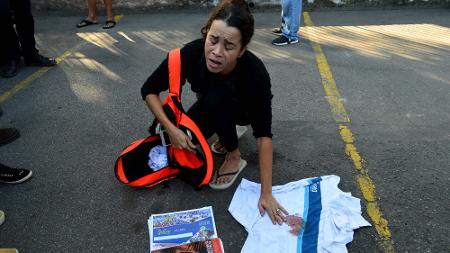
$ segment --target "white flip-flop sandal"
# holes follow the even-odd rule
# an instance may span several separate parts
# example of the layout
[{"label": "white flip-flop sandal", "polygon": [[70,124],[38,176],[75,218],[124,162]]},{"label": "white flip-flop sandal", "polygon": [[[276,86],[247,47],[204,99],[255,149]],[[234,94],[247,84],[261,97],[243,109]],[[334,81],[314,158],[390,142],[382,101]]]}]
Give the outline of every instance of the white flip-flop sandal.
[{"label": "white flip-flop sandal", "polygon": [[[240,159],[238,171],[234,172],[227,173],[221,174],[217,173],[217,175],[213,181],[209,185],[212,189],[217,190],[223,190],[228,188],[235,182],[239,175],[243,170],[246,166],[247,164],[246,160],[242,159]],[[218,178],[219,178],[223,176],[233,176],[231,180],[227,183],[221,184],[217,184],[214,182],[216,182]]]},{"label": "white flip-flop sandal", "polygon": [[[226,150],[218,138],[217,140],[212,143],[210,147],[211,147],[211,151],[216,154],[222,155],[226,154]],[[247,126],[244,126],[236,125],[236,129],[238,140],[243,136],[248,129]]]}]

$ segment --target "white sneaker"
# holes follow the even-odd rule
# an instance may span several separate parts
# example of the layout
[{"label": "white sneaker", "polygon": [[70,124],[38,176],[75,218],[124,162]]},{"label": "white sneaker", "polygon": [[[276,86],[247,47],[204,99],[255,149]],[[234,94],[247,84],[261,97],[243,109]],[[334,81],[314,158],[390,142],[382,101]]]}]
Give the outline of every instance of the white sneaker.
[{"label": "white sneaker", "polygon": [[5,214],[1,209],[0,212],[0,225],[2,225],[4,223],[5,219]]}]

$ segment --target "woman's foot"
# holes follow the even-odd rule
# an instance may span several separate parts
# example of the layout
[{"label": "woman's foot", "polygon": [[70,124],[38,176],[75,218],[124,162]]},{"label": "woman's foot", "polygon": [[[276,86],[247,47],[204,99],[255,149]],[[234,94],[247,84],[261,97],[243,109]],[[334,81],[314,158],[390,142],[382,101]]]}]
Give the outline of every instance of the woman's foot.
[{"label": "woman's foot", "polygon": [[240,155],[238,156],[234,156],[234,157],[228,153],[226,154],[225,160],[221,166],[218,171],[218,176],[215,183],[219,185],[229,183],[233,178],[235,174],[233,173],[237,173],[239,170],[240,160]]},{"label": "woman's foot", "polygon": [[221,190],[225,189],[231,186],[245,167],[246,167],[247,163],[246,161],[240,158],[240,153],[237,148],[236,151],[227,153],[224,162],[218,170],[215,179],[209,185],[212,189]]}]

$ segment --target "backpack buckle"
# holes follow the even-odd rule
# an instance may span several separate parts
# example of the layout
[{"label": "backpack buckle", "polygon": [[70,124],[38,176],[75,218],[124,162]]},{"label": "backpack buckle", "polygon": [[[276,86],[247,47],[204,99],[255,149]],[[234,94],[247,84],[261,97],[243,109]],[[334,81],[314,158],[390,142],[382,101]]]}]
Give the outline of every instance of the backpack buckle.
[{"label": "backpack buckle", "polygon": [[[155,129],[155,134],[159,134],[161,141],[163,146],[171,146],[170,139],[167,134],[165,129],[163,129],[162,125],[159,123],[158,123]],[[168,139],[169,141],[166,141],[166,137]]]},{"label": "backpack buckle", "polygon": [[[164,129],[160,123],[158,123],[155,129],[155,134],[159,134],[161,141],[163,146],[171,146],[170,139],[167,134],[165,129]],[[193,137],[191,131],[188,129],[186,129],[186,134],[191,141],[192,141]],[[170,141],[165,141],[168,140]]]}]

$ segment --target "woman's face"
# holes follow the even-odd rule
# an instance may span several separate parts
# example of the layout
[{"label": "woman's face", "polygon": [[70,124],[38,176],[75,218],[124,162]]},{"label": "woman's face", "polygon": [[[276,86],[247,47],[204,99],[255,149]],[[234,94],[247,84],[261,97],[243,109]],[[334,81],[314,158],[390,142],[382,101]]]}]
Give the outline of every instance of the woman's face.
[{"label": "woman's face", "polygon": [[241,33],[237,28],[229,26],[222,20],[214,20],[207,34],[205,44],[205,52],[206,64],[209,71],[213,73],[229,74],[234,68],[237,62],[237,58],[243,54],[245,50],[241,45]]}]

